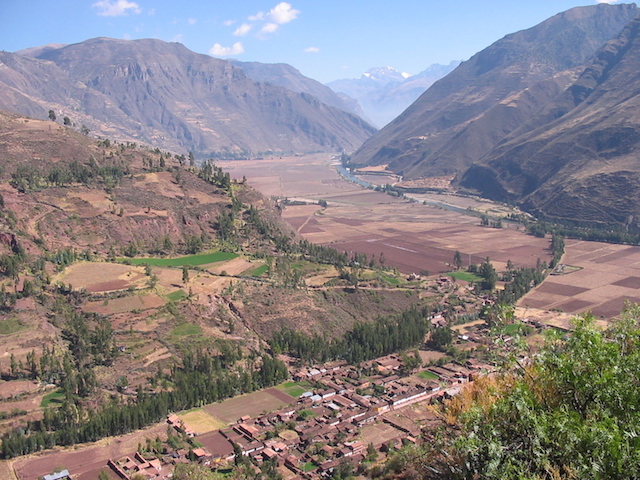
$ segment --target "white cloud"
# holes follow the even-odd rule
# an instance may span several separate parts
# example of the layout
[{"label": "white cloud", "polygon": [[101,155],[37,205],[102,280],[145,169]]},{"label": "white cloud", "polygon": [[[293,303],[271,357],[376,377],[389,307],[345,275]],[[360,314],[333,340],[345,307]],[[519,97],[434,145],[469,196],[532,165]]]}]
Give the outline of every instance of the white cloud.
[{"label": "white cloud", "polygon": [[267,34],[271,34],[278,30],[279,26],[288,23],[297,18],[301,11],[294,9],[288,2],[280,2],[273,8],[266,13],[262,11],[248,17],[248,21],[253,23],[245,23],[234,32],[234,35],[239,36],[245,35],[257,22],[264,23],[256,35],[259,38],[264,38]]},{"label": "white cloud", "polygon": [[183,34],[177,34],[169,41],[176,43],[182,43],[183,41]]},{"label": "white cloud", "polygon": [[227,20],[223,22],[223,25],[226,26],[230,26],[236,23],[236,20]]},{"label": "white cloud", "polygon": [[244,23],[236,29],[233,33],[233,35],[238,36],[244,36],[251,30],[253,26],[250,24]]},{"label": "white cloud", "polygon": [[320,48],[311,46],[305,49],[304,50],[305,53],[316,53],[320,52]]},{"label": "white cloud", "polygon": [[275,32],[279,27],[280,26],[274,23],[266,23],[262,28],[260,31],[260,34],[264,34],[271,33]]},{"label": "white cloud", "polygon": [[289,3],[285,2],[281,2],[272,9],[269,12],[268,16],[270,20],[278,24],[284,24],[289,22],[295,19],[301,11],[293,9]]},{"label": "white cloud", "polygon": [[188,24],[191,25],[193,25],[197,23],[197,19],[195,18],[189,18],[188,20]]},{"label": "white cloud", "polygon": [[238,55],[244,53],[244,48],[241,42],[237,42],[230,47],[225,47],[217,43],[213,45],[209,51],[210,54],[214,56],[221,56]]},{"label": "white cloud", "polygon": [[100,0],[91,6],[99,10],[97,15],[106,16],[117,16],[128,15],[128,13],[140,14],[142,10],[137,3],[126,0]]},{"label": "white cloud", "polygon": [[252,15],[248,17],[248,20],[251,21],[256,21],[261,20],[263,19],[265,15],[264,12],[259,12],[255,15]]}]

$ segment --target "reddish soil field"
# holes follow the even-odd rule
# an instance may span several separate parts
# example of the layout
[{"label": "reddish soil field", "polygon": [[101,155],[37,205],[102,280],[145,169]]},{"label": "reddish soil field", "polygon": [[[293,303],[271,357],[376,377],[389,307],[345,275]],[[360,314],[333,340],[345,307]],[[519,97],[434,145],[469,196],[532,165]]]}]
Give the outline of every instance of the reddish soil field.
[{"label": "reddish soil field", "polygon": [[136,287],[144,286],[146,279],[143,268],[113,263],[101,262],[103,263],[81,262],[73,265],[67,268],[61,273],[55,277],[53,281],[60,281],[66,284],[71,284],[74,288],[78,289],[85,288],[89,293],[107,292],[126,289],[131,286]]},{"label": "reddish soil field", "polygon": [[568,296],[575,296],[588,290],[588,288],[572,286],[573,285],[566,285],[554,282],[554,277],[544,282],[545,283],[537,289],[541,292],[545,292],[557,295]]},{"label": "reddish soil field", "polygon": [[[517,266],[534,266],[538,258],[549,261],[549,240],[527,236],[512,226],[503,229],[481,228],[477,218],[368,190],[343,180],[338,174],[327,155],[271,159],[254,162],[220,162],[221,166],[239,179],[244,174],[250,183],[264,194],[316,201],[323,198],[330,206],[322,210],[313,205],[286,206],[282,215],[304,238],[319,244],[328,245],[343,251],[355,251],[378,257],[384,251],[386,264],[398,268],[403,274],[427,270],[433,274],[452,270],[450,264],[456,249],[462,253],[466,263],[479,263],[489,256],[498,270],[503,269],[509,259]],[[459,201],[463,205],[475,206],[491,204],[470,199],[447,196],[435,196],[449,203]]]},{"label": "reddish soil field", "polygon": [[206,412],[228,423],[232,423],[238,420],[239,416],[246,415],[255,417],[263,413],[275,410],[285,405],[295,403],[296,399],[282,392],[275,389],[268,389],[268,390],[256,392],[227,400],[220,403],[213,404],[203,407]]},{"label": "reddish soil field", "polygon": [[[20,458],[14,461],[12,465],[19,480],[37,480],[41,477],[66,467],[74,477],[78,475],[89,480],[88,472],[98,472],[105,467],[109,458],[115,459],[135,452],[138,443],[145,443],[146,438],[154,439],[158,436],[163,436],[166,432],[166,423],[163,422],[147,429],[117,438],[109,438],[93,444],[84,446],[77,446],[72,448],[55,450]],[[92,480],[98,479],[96,475]]]},{"label": "reddish soil field", "polygon": [[591,312],[598,318],[609,319],[617,316],[624,307],[625,301],[636,303],[640,302],[640,247],[635,247],[574,240],[566,240],[564,264],[582,268],[565,275],[552,276],[542,285],[521,299],[519,305],[545,309],[557,309],[570,314]]},{"label": "reddish soil field", "polygon": [[40,389],[38,382],[29,380],[14,380],[12,381],[0,381],[0,399],[7,398],[17,395],[29,393],[34,393],[39,391]]},{"label": "reddish soil field", "polygon": [[616,282],[613,282],[613,285],[629,288],[636,289],[640,289],[640,277],[627,277],[627,278],[620,280]]},{"label": "reddish soil field", "polygon": [[[383,251],[387,265],[394,266],[404,273],[428,270],[433,274],[450,270],[454,252],[459,249],[465,262],[477,263],[488,256],[498,271],[503,270],[508,259],[518,266],[534,266],[538,258],[549,261],[549,240],[524,235],[519,227],[505,223],[504,229],[480,228],[477,218],[368,190],[343,180],[335,170],[334,162],[326,155],[302,157],[269,159],[258,162],[220,162],[221,166],[240,179],[244,174],[250,183],[265,194],[328,201],[330,206],[319,213],[292,206],[285,208],[283,215],[309,241],[330,246],[345,251],[356,251],[378,256]],[[572,314],[590,310],[596,315],[608,318],[617,314],[626,299],[638,299],[637,290],[640,286],[640,248],[589,242],[567,241],[564,262],[584,269],[562,276],[555,276],[521,300],[520,305],[545,309],[562,309]],[[470,207],[479,211],[508,212],[508,208],[475,199],[433,194],[416,196],[420,200],[435,201],[464,208]]]}]

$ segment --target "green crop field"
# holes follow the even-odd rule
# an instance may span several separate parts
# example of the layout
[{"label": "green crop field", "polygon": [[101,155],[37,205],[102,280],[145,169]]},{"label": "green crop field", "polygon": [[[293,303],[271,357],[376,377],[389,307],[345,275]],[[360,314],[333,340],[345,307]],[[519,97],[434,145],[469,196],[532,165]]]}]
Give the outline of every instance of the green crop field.
[{"label": "green crop field", "polygon": [[425,380],[438,380],[439,377],[435,374],[429,371],[426,371],[426,370],[419,373],[418,372],[418,377]]},{"label": "green crop field", "polygon": [[170,293],[166,295],[166,298],[170,301],[178,301],[182,299],[187,297],[187,295],[184,291],[180,289]]},{"label": "green crop field", "polygon": [[276,386],[277,389],[282,391],[292,397],[297,398],[305,392],[309,390],[309,385],[305,382],[287,382]]},{"label": "green crop field", "polygon": [[60,405],[64,397],[64,393],[57,389],[56,391],[46,394],[43,398],[41,402],[41,407],[46,408],[55,405]]},{"label": "green crop field", "polygon": [[243,272],[243,275],[259,277],[265,273],[269,270],[269,266],[265,264],[253,269],[248,270],[245,272]]},{"label": "green crop field", "polygon": [[229,252],[222,252],[218,251],[204,254],[199,254],[181,257],[169,258],[155,258],[151,257],[139,258],[134,258],[130,259],[120,258],[118,261],[130,263],[134,265],[138,265],[147,264],[152,266],[169,267],[195,266],[229,260],[237,258],[237,254]]},{"label": "green crop field", "polygon": [[451,277],[457,279],[469,282],[482,282],[483,278],[472,273],[464,271],[455,271],[457,272],[452,272],[445,274]]},{"label": "green crop field", "polygon": [[202,328],[198,325],[187,323],[176,326],[171,333],[176,336],[187,336],[200,335],[202,332]]},{"label": "green crop field", "polygon": [[15,333],[22,330],[27,327],[17,318],[14,317],[10,317],[5,319],[0,322],[0,335],[7,335]]}]

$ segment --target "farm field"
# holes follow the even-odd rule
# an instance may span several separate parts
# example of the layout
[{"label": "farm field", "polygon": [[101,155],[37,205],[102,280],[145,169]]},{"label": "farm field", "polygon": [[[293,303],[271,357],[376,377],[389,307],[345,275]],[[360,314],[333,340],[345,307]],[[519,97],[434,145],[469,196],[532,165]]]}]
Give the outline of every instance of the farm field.
[{"label": "farm field", "polygon": [[520,300],[518,305],[525,308],[547,310],[555,309],[570,315],[590,311],[598,318],[611,318],[620,313],[626,302],[640,303],[640,246],[616,245],[567,239],[562,263],[574,267],[581,267],[566,274],[549,276],[545,282]]},{"label": "farm field", "polygon": [[199,408],[178,415],[180,419],[185,425],[189,429],[199,435],[218,430],[227,426],[227,423],[224,422],[211,415],[201,408]]},{"label": "farm field", "polygon": [[[166,433],[166,423],[163,422],[142,430],[115,438],[111,437],[87,446],[78,446],[58,449],[54,451],[50,451],[43,455],[22,457],[9,462],[19,480],[36,480],[54,471],[58,471],[62,468],[71,468],[76,476],[83,479],[96,479],[101,470],[108,470],[104,467],[110,458],[117,458],[130,454],[136,449],[139,443],[144,444],[147,438],[153,439]],[[89,472],[96,472],[90,476]]]},{"label": "farm field", "polygon": [[127,289],[131,287],[135,288],[139,288],[143,286],[145,282],[145,277],[143,268],[113,263],[102,262],[98,263],[92,262],[79,262],[68,267],[53,279],[53,283],[60,281],[66,284],[70,284],[75,289],[84,289],[90,293],[99,293]]},{"label": "farm field", "polygon": [[[147,258],[136,258],[126,259],[130,263],[134,265],[148,264],[152,266],[170,267],[187,266],[196,266],[209,264],[233,259],[237,257],[237,255],[233,253],[216,251],[216,252],[169,258],[155,258],[151,257]],[[119,259],[120,261],[124,261],[125,259]]]},{"label": "farm field", "polygon": [[219,403],[213,404],[203,407],[203,410],[209,414],[225,422],[230,423],[236,422],[240,416],[247,415],[254,417],[260,415],[264,412],[273,411],[286,405],[295,403],[296,399],[275,388],[271,388],[229,399]]},{"label": "farm field", "polygon": [[[515,266],[534,266],[538,258],[549,261],[549,240],[525,235],[520,227],[506,223],[503,229],[480,227],[478,218],[402,199],[366,189],[342,179],[338,174],[328,154],[300,157],[287,157],[249,162],[241,161],[223,161],[217,163],[237,179],[245,175],[250,184],[266,195],[313,202],[326,201],[329,207],[324,209],[317,205],[286,205],[282,217],[307,240],[344,251],[357,251],[378,258],[383,253],[386,264],[398,268],[401,273],[419,273],[425,270],[432,274],[450,271],[453,254],[457,249],[461,252],[465,263],[481,263],[488,256],[498,270],[505,269],[507,260],[511,260]],[[483,202],[462,198],[460,208],[466,208]],[[457,202],[457,197],[433,195],[446,198],[447,203]]]}]

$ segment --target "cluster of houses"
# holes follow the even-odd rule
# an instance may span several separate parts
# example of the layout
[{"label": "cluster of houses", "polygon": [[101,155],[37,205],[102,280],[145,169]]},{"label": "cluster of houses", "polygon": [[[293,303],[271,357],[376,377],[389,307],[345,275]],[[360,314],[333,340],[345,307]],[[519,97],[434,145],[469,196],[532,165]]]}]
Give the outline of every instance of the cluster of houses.
[{"label": "cluster of houses", "polygon": [[[198,449],[196,461],[212,467],[224,465],[240,455],[251,461],[252,468],[259,469],[267,462],[273,467],[291,470],[287,476],[289,480],[329,477],[338,465],[347,461],[356,467],[369,455],[375,455],[406,444],[419,442],[422,426],[433,421],[435,416],[428,412],[416,421],[397,414],[406,407],[421,402],[436,402],[459,393],[461,384],[472,381],[475,376],[494,371],[492,366],[476,360],[470,360],[464,365],[452,363],[427,368],[429,379],[402,375],[402,359],[397,355],[389,355],[360,366],[373,374],[362,377],[355,367],[344,364],[301,369],[295,373],[293,379],[315,387],[301,395],[296,403],[279,410],[252,418],[243,415],[236,423],[218,431],[196,436],[196,441],[204,447]],[[386,424],[389,435],[384,439],[363,440],[361,433],[365,426],[378,423]],[[168,422],[183,434],[196,435],[174,415],[168,417]]]}]

